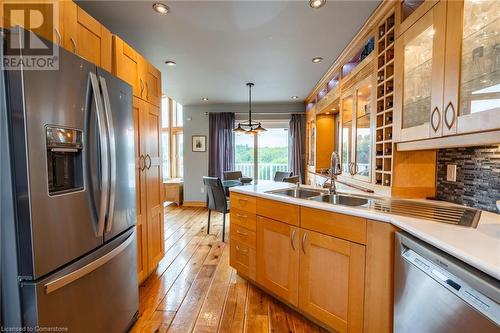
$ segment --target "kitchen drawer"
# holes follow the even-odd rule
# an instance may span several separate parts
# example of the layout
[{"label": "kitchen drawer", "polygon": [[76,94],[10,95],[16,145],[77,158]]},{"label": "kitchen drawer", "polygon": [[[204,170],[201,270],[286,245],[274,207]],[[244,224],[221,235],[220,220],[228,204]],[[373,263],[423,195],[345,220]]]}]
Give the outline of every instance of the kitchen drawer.
[{"label": "kitchen drawer", "polygon": [[231,193],[230,201],[231,207],[231,209],[236,209],[255,214],[256,212],[256,198],[251,196],[244,195],[237,193]]},{"label": "kitchen drawer", "polygon": [[280,202],[279,201],[257,198],[257,215],[263,216],[269,218],[295,226],[299,226],[299,206]]},{"label": "kitchen drawer", "polygon": [[255,231],[253,231],[244,227],[243,227],[238,224],[232,224],[231,227],[231,241],[235,240],[239,242],[249,246],[255,248],[256,244],[256,235]]},{"label": "kitchen drawer", "polygon": [[241,274],[251,279],[255,280],[255,260],[256,256],[254,248],[237,241],[231,238],[230,253],[230,265],[234,268]]},{"label": "kitchen drawer", "polygon": [[248,212],[233,208],[231,208],[231,210],[230,214],[231,220],[230,220],[232,224],[236,224],[251,230],[254,231],[256,230],[256,214],[253,214]]},{"label": "kitchen drawer", "polygon": [[311,208],[301,207],[300,209],[301,227],[310,230],[362,244],[366,244],[366,219],[349,215],[330,212]]}]

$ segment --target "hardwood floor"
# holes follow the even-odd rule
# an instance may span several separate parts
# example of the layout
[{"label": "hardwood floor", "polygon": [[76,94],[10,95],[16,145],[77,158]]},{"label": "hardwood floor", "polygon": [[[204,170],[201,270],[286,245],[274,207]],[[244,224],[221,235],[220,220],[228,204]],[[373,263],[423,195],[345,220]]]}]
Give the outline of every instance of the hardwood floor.
[{"label": "hardwood floor", "polygon": [[188,208],[166,207],[165,212],[165,246],[166,252],[157,269],[140,287],[140,302],[139,317],[131,332],[287,332],[325,332],[324,330],[294,311],[262,292],[242,278],[229,265],[229,246],[221,241],[222,214],[212,213],[211,235],[207,235],[207,210],[203,208]]}]

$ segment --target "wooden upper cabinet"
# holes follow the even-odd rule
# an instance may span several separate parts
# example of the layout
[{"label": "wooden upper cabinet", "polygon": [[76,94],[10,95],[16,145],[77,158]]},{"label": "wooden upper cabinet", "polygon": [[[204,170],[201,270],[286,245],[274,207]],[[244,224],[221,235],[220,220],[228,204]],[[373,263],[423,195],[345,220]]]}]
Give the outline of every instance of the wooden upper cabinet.
[{"label": "wooden upper cabinet", "polygon": [[444,108],[442,117],[443,129],[443,135],[450,135],[500,129],[500,1],[483,1],[465,0],[463,1],[448,1],[447,14],[445,72],[444,97]]},{"label": "wooden upper cabinet", "polygon": [[150,63],[146,61],[146,67],[145,65],[143,75],[145,87],[145,99],[149,102],[157,106],[161,106],[161,72]]},{"label": "wooden upper cabinet", "polygon": [[62,16],[62,25],[61,30],[63,47],[93,63],[111,72],[112,68],[112,54],[111,56],[112,44],[111,33],[101,24],[72,1],[61,1]]},{"label": "wooden upper cabinet", "polygon": [[113,46],[113,74],[130,84],[133,88],[133,95],[137,97],[141,98],[141,90],[138,78],[140,70],[139,65],[140,67],[139,61],[140,55],[131,47],[119,37],[115,35],[112,36]]},{"label": "wooden upper cabinet", "polygon": [[288,224],[259,216],[257,219],[256,248],[257,258],[257,282],[272,292],[286,301],[296,306],[298,305],[298,281],[299,259],[299,229]]},{"label": "wooden upper cabinet", "polygon": [[398,0],[396,4],[396,35],[398,36],[403,33],[433,7],[440,0]]},{"label": "wooden upper cabinet", "polygon": [[442,124],[441,117],[443,110],[444,59],[445,51],[446,17],[446,2],[440,1],[397,39],[395,45],[395,95],[394,134],[396,142],[419,140],[442,135]]},{"label": "wooden upper cabinet", "polygon": [[299,303],[300,309],[339,332],[363,332],[363,312],[364,292],[365,246],[318,233],[301,229],[300,233],[301,245],[300,244]]}]

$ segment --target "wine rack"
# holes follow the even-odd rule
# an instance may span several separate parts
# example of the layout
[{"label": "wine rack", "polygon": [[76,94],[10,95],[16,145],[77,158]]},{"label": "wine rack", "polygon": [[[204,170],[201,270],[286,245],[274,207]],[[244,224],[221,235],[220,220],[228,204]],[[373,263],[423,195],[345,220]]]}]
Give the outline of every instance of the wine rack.
[{"label": "wine rack", "polygon": [[392,11],[378,27],[377,40],[377,87],[376,92],[377,96],[376,109],[375,165],[375,184],[386,186],[391,186],[393,141],[392,137],[393,129],[393,105],[394,99],[393,95],[394,85],[394,62],[395,50],[394,46],[395,38],[395,15]]}]

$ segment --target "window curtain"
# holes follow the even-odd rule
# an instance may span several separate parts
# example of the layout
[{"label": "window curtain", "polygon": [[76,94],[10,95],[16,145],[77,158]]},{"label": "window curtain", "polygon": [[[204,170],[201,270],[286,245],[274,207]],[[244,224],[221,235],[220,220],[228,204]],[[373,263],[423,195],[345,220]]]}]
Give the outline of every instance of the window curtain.
[{"label": "window curtain", "polygon": [[295,175],[299,175],[302,183],[305,179],[305,174],[304,170],[305,164],[305,119],[303,114],[292,114],[289,125],[289,131],[290,135],[289,140],[289,170]]},{"label": "window curtain", "polygon": [[208,172],[209,176],[223,178],[223,172],[225,171],[234,170],[235,155],[234,146],[234,138],[233,129],[235,125],[235,113],[209,113],[209,168]]}]

